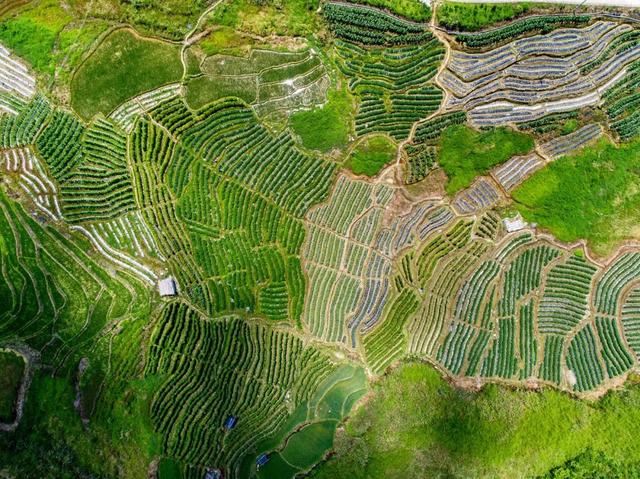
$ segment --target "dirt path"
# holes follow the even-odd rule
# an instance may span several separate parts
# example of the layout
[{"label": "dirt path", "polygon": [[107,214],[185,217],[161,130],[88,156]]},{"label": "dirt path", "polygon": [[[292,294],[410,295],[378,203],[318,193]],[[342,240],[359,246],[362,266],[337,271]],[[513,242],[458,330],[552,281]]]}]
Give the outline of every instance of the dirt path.
[{"label": "dirt path", "polygon": [[192,30],[187,33],[182,43],[181,54],[181,61],[183,68],[183,80],[185,79],[188,73],[188,67],[186,59],[186,52],[189,47],[195,42],[200,39],[199,35],[194,36],[201,26],[202,23],[205,19],[218,5],[225,0],[217,0],[213,3],[201,14]]},{"label": "dirt path", "polygon": [[11,432],[17,429],[23,415],[25,399],[32,380],[35,367],[39,364],[40,358],[40,353],[23,344],[4,345],[3,349],[8,349],[17,353],[24,358],[25,364],[25,369],[18,393],[15,411],[15,416],[13,422],[8,424],[0,423],[0,431]]},{"label": "dirt path", "polygon": [[429,28],[437,39],[442,43],[445,51],[445,55],[440,64],[436,73],[431,81],[443,91],[443,97],[437,110],[425,118],[414,122],[406,139],[399,143],[397,156],[395,165],[396,185],[402,185],[402,152],[405,145],[410,144],[415,134],[415,132],[419,124],[424,122],[444,113],[444,106],[447,102],[450,92],[438,82],[438,78],[446,67],[449,61],[451,53],[451,45],[447,40],[443,32],[438,29],[436,23],[436,10],[440,0],[435,0],[431,5],[432,12],[431,19],[429,23]]},{"label": "dirt path", "polygon": [[[613,6],[633,8],[640,8],[640,0],[528,0],[534,3],[549,3],[564,4],[586,6]],[[520,3],[521,0],[489,0],[491,1],[483,0],[456,0],[457,2],[466,3]]]}]

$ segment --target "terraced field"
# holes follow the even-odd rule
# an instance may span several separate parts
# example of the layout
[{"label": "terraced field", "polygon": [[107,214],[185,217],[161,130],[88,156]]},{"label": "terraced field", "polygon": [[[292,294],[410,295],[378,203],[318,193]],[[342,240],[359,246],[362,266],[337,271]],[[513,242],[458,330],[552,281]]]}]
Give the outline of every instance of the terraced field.
[{"label": "terraced field", "polygon": [[324,15],[337,39],[335,45],[341,72],[348,78],[350,89],[359,99],[355,123],[356,134],[359,136],[375,132],[387,133],[396,139],[405,139],[415,121],[428,116],[438,109],[443,94],[433,83],[438,64],[444,56],[443,48],[436,38],[430,33],[425,25],[399,19],[394,16],[355,5],[329,2],[324,6]]},{"label": "terraced field", "polygon": [[247,58],[219,54],[207,57],[201,63],[202,74],[194,77],[187,84],[186,100],[191,107],[198,108],[212,101],[229,96],[236,96],[253,105],[258,115],[275,114],[279,112],[313,107],[325,101],[330,83],[326,70],[317,53],[313,49],[297,52],[284,52],[254,49]]},{"label": "terraced field", "polygon": [[446,68],[438,77],[438,82],[453,94],[443,103],[446,110],[461,108],[468,112],[470,121],[475,125],[484,126],[532,121],[551,113],[571,111],[598,104],[612,87],[631,72],[640,55],[636,31],[633,26],[605,21],[595,21],[589,25],[578,28],[561,28],[547,34],[516,40],[495,48],[495,39],[486,45],[490,49],[481,53],[453,50]]},{"label": "terraced field", "polygon": [[[437,366],[454,384],[472,389],[491,382],[535,388],[547,385],[585,399],[599,396],[637,370],[640,353],[640,253],[635,212],[637,166],[631,159],[615,205],[630,216],[619,217],[629,235],[608,256],[597,256],[590,241],[560,242],[541,224],[528,224],[517,193],[533,179],[569,158],[592,175],[594,188],[619,165],[579,162],[580,154],[610,142],[620,151],[633,151],[640,135],[640,50],[638,22],[596,14],[533,16],[474,33],[448,32],[429,19],[429,9],[412,10],[403,2],[390,11],[386,2],[324,1],[318,10],[302,9],[323,27],[309,39],[241,32],[215,21],[247,25],[247,16],[225,4],[211,3],[183,40],[142,39],[118,23],[88,50],[69,92],[48,88],[26,63],[0,45],[0,350],[16,350],[27,359],[12,448],[26,443],[35,423],[61,438],[71,429],[88,442],[64,442],[80,464],[105,477],[152,475],[161,478],[291,478],[310,474],[339,445],[334,439],[371,384],[402,361],[422,360]],[[290,114],[331,110],[339,102],[341,110],[325,117],[350,121],[333,147],[314,149],[291,130]],[[29,386],[35,397],[69,397],[70,416],[59,418],[50,403],[29,408]],[[143,46],[167,53],[151,70],[128,77],[127,70],[144,63]],[[130,53],[125,62],[110,58],[110,46],[124,34]],[[124,441],[104,456],[91,457],[89,444],[109,444],[118,436]],[[202,42],[215,34],[227,39],[217,53],[207,54]],[[359,165],[377,144],[382,152],[375,165]],[[473,145],[450,145],[457,132],[473,138]],[[24,418],[22,412],[43,414],[40,424]],[[127,440],[143,443],[132,458]],[[112,418],[118,424],[132,424],[111,435]],[[106,73],[94,85],[90,71]],[[10,463],[12,478],[25,471]],[[410,10],[419,21],[400,16]]]}]

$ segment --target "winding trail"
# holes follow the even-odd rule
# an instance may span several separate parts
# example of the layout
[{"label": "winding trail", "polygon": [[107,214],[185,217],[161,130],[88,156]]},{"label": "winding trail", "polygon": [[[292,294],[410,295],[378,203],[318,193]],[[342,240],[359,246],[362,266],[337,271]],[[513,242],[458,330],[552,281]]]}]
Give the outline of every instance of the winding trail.
[{"label": "winding trail", "polygon": [[193,43],[193,42],[199,38],[192,38],[199,29],[202,23],[205,19],[218,5],[225,0],[216,0],[201,14],[197,21],[195,25],[186,35],[182,43],[181,54],[181,61],[183,68],[183,73],[182,80],[186,79],[188,72],[188,67],[186,59],[186,51]]}]

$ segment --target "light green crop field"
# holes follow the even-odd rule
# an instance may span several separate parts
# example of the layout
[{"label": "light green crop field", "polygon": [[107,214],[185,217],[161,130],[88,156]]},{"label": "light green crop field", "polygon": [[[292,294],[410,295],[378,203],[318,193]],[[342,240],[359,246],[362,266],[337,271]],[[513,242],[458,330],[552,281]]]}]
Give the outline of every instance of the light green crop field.
[{"label": "light green crop field", "polygon": [[219,79],[211,79],[205,76],[201,76],[191,80],[187,86],[186,100],[191,108],[198,109],[215,100],[227,97],[237,97],[248,103],[254,102],[257,98],[255,80],[251,79],[243,79],[231,78],[223,80]]},{"label": "light green crop field", "polygon": [[553,163],[522,184],[513,194],[518,208],[528,220],[536,222],[542,227],[547,228],[559,239],[570,242],[581,238],[588,239],[595,251],[602,255],[609,254],[614,247],[622,241],[633,238],[640,218],[638,209],[639,193],[637,189],[640,145],[637,141],[618,148],[606,141],[602,142],[577,154],[564,157]]},{"label": "light green crop field", "polygon": [[329,92],[328,102],[320,108],[314,110],[295,113],[290,119],[291,128],[295,134],[299,136],[303,145],[310,149],[327,152],[334,148],[341,148],[347,145],[351,136],[352,101],[351,96],[343,90]]},{"label": "light green crop field", "polygon": [[73,77],[71,84],[71,101],[74,108],[83,118],[88,120],[98,113],[108,114],[117,106],[126,100],[163,85],[180,80],[182,73],[178,47],[161,41],[146,39],[127,29],[120,29],[109,34],[82,64]]},{"label": "light green crop field", "polygon": [[357,175],[374,176],[381,171],[383,167],[395,159],[396,149],[395,143],[383,136],[372,136],[364,139],[355,147],[347,161],[346,166]]},{"label": "light green crop field", "polygon": [[442,133],[442,137],[439,147],[440,151],[439,162],[447,175],[448,179],[446,187],[447,192],[451,194],[469,186],[476,177],[487,173],[491,168],[504,162],[514,156],[527,153],[533,149],[534,143],[530,136],[503,128],[493,130],[486,132],[477,132],[465,126],[456,125],[450,127]]},{"label": "light green crop field", "polygon": [[226,479],[510,477],[579,478],[639,477],[640,241],[640,31],[624,8],[608,11],[523,3],[486,5],[412,0],[239,0],[235,1],[13,0],[0,5],[0,478],[87,478]]}]

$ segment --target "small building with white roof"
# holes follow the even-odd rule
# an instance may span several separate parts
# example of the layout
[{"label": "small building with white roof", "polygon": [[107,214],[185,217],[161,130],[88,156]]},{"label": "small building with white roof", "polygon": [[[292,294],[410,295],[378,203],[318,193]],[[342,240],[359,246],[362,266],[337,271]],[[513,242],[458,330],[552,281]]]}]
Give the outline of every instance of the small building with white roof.
[{"label": "small building with white roof", "polygon": [[165,278],[158,281],[158,288],[160,296],[164,297],[169,296],[173,296],[177,295],[178,290],[177,289],[177,285],[175,279],[170,276]]},{"label": "small building with white roof", "polygon": [[519,212],[515,217],[511,218],[503,218],[503,222],[506,229],[509,233],[521,230],[527,227],[528,225],[523,219]]}]

